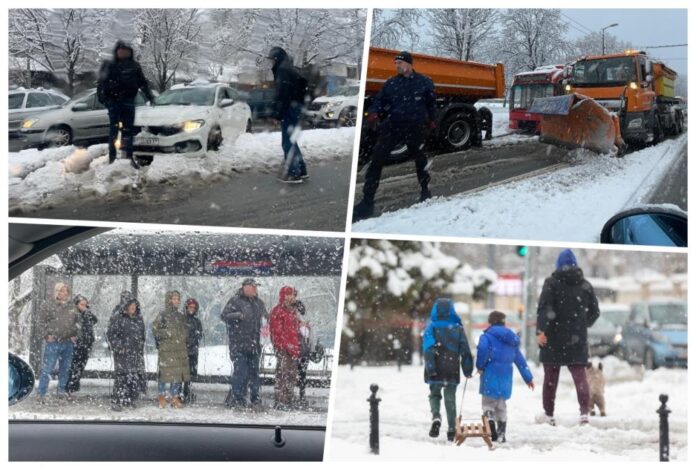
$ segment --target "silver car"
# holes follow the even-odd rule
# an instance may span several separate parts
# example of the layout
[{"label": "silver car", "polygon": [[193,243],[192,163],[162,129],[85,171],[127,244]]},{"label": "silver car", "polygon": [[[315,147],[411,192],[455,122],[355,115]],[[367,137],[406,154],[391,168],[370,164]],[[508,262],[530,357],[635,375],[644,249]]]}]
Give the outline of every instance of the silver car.
[{"label": "silver car", "polygon": [[8,100],[8,106],[9,122],[8,129],[10,138],[16,138],[20,136],[19,129],[23,121],[45,111],[58,108],[71,98],[57,91],[40,88],[26,89],[20,88],[9,91]]},{"label": "silver car", "polygon": [[[107,109],[96,99],[96,89],[90,89],[64,104],[61,108],[47,111],[22,121],[19,131],[26,147],[53,147],[69,145],[80,142],[108,142],[109,130],[109,121]],[[140,91],[136,99],[136,106],[146,105],[146,96]]]}]

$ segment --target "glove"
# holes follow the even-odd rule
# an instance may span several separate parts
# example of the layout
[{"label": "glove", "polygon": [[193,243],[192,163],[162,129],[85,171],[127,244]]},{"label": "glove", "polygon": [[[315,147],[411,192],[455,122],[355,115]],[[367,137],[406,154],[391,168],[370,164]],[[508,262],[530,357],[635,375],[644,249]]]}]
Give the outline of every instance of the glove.
[{"label": "glove", "polygon": [[379,115],[373,112],[368,114],[367,118],[367,122],[370,129],[375,130],[376,130],[377,127],[379,122]]},{"label": "glove", "polygon": [[428,129],[433,130],[435,130],[437,127],[437,123],[433,120],[431,120],[427,125]]}]

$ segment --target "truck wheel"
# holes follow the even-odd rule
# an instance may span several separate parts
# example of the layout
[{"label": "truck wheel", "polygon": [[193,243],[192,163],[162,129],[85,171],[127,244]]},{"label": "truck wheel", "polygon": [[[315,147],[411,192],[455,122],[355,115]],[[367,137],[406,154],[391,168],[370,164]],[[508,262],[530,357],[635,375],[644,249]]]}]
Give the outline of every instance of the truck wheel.
[{"label": "truck wheel", "polygon": [[683,115],[681,112],[677,112],[675,117],[676,123],[675,122],[676,131],[676,135],[680,135],[684,130],[684,120]]},{"label": "truck wheel", "polygon": [[439,143],[445,150],[453,152],[465,150],[471,146],[473,133],[475,132],[476,127],[472,117],[466,113],[460,112],[447,117],[441,122],[440,126]]},{"label": "truck wheel", "polygon": [[657,113],[654,113],[652,123],[653,121],[653,138],[650,145],[656,145],[664,140],[664,131],[662,127],[661,122]]}]

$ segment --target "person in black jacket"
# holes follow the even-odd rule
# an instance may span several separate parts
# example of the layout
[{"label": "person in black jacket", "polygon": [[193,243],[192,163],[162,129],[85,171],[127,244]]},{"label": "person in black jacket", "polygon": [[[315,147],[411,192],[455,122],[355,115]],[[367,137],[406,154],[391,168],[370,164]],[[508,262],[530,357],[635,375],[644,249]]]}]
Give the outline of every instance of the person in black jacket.
[{"label": "person in black jacket", "polygon": [[121,308],[110,318],[106,334],[109,345],[113,355],[115,380],[111,400],[113,411],[121,411],[123,406],[135,407],[135,403],[142,388],[143,373],[145,369],[144,361],[145,327],[138,300],[134,298],[130,298],[121,303]]},{"label": "person in black jacket", "polygon": [[577,265],[577,261],[571,249],[566,249],[559,254],[556,264],[556,271],[545,280],[538,304],[537,319],[537,341],[540,347],[539,359],[544,368],[543,405],[545,414],[544,421],[555,426],[554,412],[557,386],[561,366],[567,366],[572,376],[575,386],[581,415],[580,424],[588,423],[589,403],[589,386],[587,381],[585,368],[588,361],[588,352],[587,329],[593,325],[599,316],[598,302],[592,286],[584,277],[582,270]]},{"label": "person in black jacket", "polygon": [[76,295],[73,300],[79,314],[78,322],[80,326],[80,332],[76,341],[71,363],[69,379],[66,388],[67,393],[73,393],[80,390],[80,381],[88,360],[95,339],[94,326],[98,321],[97,317],[90,310],[87,299],[80,295]]},{"label": "person in black jacket", "polygon": [[[436,125],[436,97],[432,80],[414,70],[412,54],[404,50],[395,57],[395,64],[397,75],[387,80],[383,87],[375,97],[368,111],[367,121],[370,128],[379,132],[379,138],[372,151],[371,160],[366,173],[362,201],[354,207],[354,220],[370,217],[374,211],[374,200],[380,181],[383,166],[388,156],[399,143],[406,143],[408,152],[415,160],[417,178],[421,187],[420,202],[432,197],[429,189],[430,175],[426,168],[428,161],[423,149],[427,129],[434,129]],[[381,116],[385,119],[380,123]]]},{"label": "person in black jacket", "polygon": [[116,158],[116,149],[115,144],[118,134],[120,122],[121,128],[121,145],[132,164],[136,169],[140,167],[133,157],[133,145],[135,110],[135,100],[139,90],[143,91],[149,101],[153,102],[154,98],[140,65],[133,57],[133,49],[126,43],[119,40],[114,47],[113,60],[103,62],[100,68],[97,91],[97,98],[108,110],[110,124],[109,141],[109,163],[113,163]]},{"label": "person in black jacket", "polygon": [[256,280],[248,278],[243,281],[242,288],[227,302],[221,314],[221,318],[226,324],[229,340],[229,350],[230,358],[233,364],[233,372],[231,378],[231,389],[225,401],[226,405],[230,407],[242,407],[247,406],[246,398],[248,390],[251,406],[257,408],[261,406],[260,390],[260,359],[261,349],[260,332],[263,319],[268,319],[268,314],[264,302],[258,297]]},{"label": "person in black jacket", "polygon": [[308,86],[307,81],[293,65],[286,51],[280,47],[272,47],[267,57],[273,62],[272,69],[276,93],[275,102],[274,117],[281,122],[282,146],[284,157],[284,163],[278,180],[287,183],[302,183],[308,176],[306,166],[300,149],[298,145],[300,125]]},{"label": "person in black jacket", "polygon": [[[198,315],[200,307],[198,302],[195,298],[190,298],[185,301],[186,311],[186,321],[188,329],[187,347],[188,359],[190,370],[191,380],[193,380],[197,375],[197,371],[199,350],[199,346],[203,336],[202,323]],[[183,399],[184,403],[190,403],[194,401],[194,396],[191,391],[191,381],[184,383],[183,390]]]}]

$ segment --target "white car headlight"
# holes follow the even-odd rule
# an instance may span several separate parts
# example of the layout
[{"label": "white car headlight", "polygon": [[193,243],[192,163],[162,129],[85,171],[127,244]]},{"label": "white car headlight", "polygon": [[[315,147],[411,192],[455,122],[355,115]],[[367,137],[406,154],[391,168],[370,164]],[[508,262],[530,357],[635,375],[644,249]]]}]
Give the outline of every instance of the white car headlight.
[{"label": "white car headlight", "polygon": [[22,123],[21,127],[25,129],[27,129],[31,128],[40,121],[39,120],[38,118],[32,118],[30,119],[25,119]]},{"label": "white car headlight", "polygon": [[184,132],[191,132],[195,130],[199,129],[205,125],[205,121],[203,120],[189,120],[189,121],[182,122],[181,127]]}]

